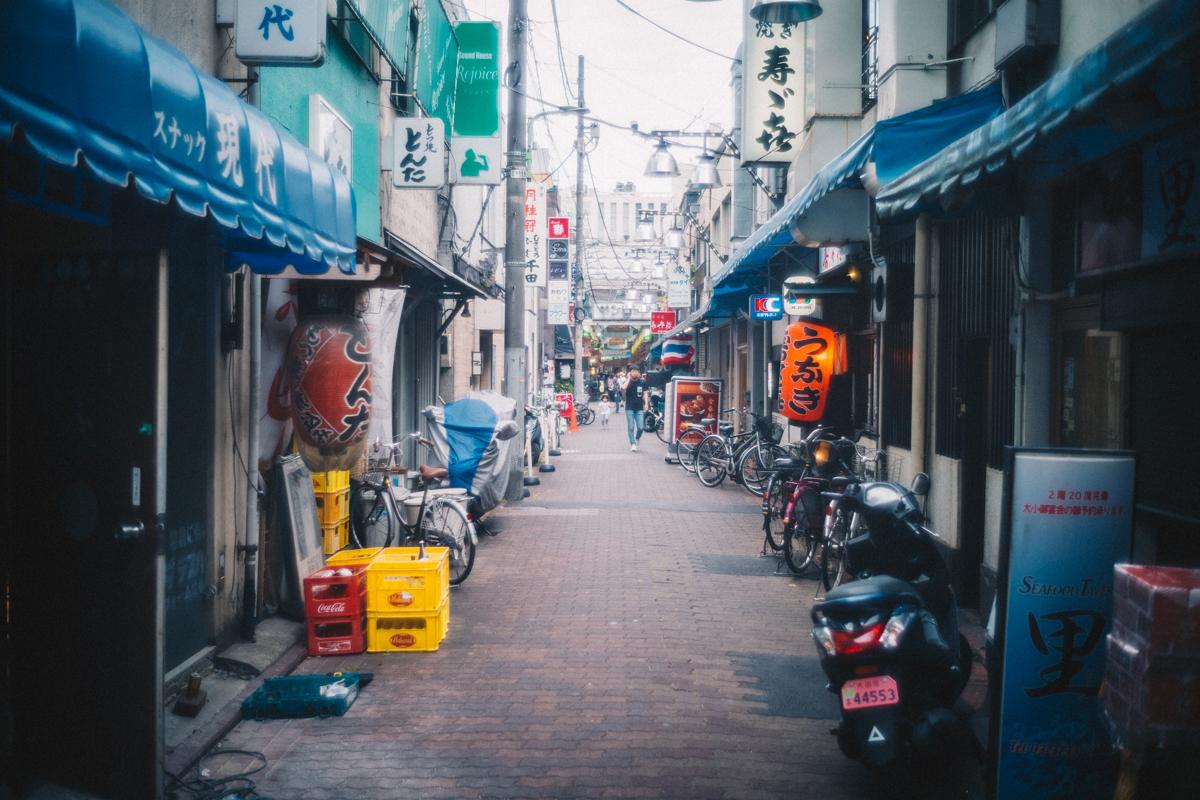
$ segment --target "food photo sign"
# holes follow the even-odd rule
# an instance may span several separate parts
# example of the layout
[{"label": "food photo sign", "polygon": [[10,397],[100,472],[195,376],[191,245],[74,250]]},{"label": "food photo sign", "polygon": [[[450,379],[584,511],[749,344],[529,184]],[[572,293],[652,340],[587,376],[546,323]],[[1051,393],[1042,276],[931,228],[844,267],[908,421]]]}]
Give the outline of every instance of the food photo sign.
[{"label": "food photo sign", "polygon": [[[675,379],[674,409],[676,438],[685,425],[693,423],[699,424],[699,420],[706,418],[716,419],[720,411],[722,382],[714,379],[693,379],[685,380]],[[716,433],[717,427],[715,423],[707,426],[710,433]]]}]

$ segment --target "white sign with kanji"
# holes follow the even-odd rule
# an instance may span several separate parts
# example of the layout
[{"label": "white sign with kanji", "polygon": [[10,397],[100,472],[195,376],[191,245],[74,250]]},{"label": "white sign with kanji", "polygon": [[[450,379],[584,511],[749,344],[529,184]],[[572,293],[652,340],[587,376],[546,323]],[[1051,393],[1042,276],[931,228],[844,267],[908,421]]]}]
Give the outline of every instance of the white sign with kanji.
[{"label": "white sign with kanji", "polygon": [[527,181],[524,206],[525,224],[525,238],[526,286],[546,287],[548,259],[548,228],[545,185],[532,181]]},{"label": "white sign with kanji", "polygon": [[668,280],[667,305],[673,309],[691,309],[691,294],[692,284],[688,267],[684,264],[676,262],[669,267]]},{"label": "white sign with kanji", "polygon": [[742,164],[791,163],[797,154],[804,125],[804,90],[805,30],[804,23],[768,23],[758,21],[746,14],[745,20],[743,74],[743,119]]},{"label": "white sign with kanji", "polygon": [[436,189],[445,185],[445,133],[444,122],[438,117],[427,118],[397,118],[394,127],[393,139],[392,183],[394,187],[402,189]]},{"label": "white sign with kanji", "polygon": [[243,63],[259,65],[278,64],[297,66],[320,66],[325,60],[328,3],[324,0],[237,0],[234,43],[235,55]]}]

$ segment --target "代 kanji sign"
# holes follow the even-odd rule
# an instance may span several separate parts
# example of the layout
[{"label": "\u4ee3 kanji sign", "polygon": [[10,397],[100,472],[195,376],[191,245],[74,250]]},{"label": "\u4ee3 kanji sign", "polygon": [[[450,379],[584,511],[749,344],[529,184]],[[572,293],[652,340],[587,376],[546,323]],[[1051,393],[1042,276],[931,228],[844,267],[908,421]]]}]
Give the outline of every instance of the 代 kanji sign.
[{"label": "\u4ee3 kanji sign", "polygon": [[322,0],[238,0],[235,18],[235,56],[244,63],[257,65],[276,64],[295,66],[320,66],[324,61],[326,53],[327,3]]},{"label": "\u4ee3 kanji sign", "polygon": [[835,351],[835,333],[829,328],[805,322],[790,324],[783,343],[783,353],[780,366],[781,388],[778,410],[784,417],[801,422],[814,422],[822,417],[829,387]]},{"label": "\u4ee3 kanji sign", "polygon": [[673,329],[676,324],[676,312],[672,310],[670,311],[657,311],[651,312],[651,334],[663,334],[668,333]]},{"label": "\u4ee3 kanji sign", "polygon": [[405,189],[434,189],[442,187],[445,183],[444,143],[445,139],[444,123],[439,118],[397,118],[394,127],[392,177],[393,186]]},{"label": "\u4ee3 kanji sign", "polygon": [[745,51],[743,71],[743,124],[742,164],[761,163],[791,163],[795,158],[804,124],[804,87],[805,31],[804,24],[758,22],[746,14],[744,39]]}]

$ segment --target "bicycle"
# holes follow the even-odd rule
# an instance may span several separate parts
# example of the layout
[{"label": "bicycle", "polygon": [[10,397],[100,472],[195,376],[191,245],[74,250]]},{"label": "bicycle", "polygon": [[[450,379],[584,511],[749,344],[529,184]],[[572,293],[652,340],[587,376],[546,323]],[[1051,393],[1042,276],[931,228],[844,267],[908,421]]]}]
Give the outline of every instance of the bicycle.
[{"label": "bicycle", "polygon": [[577,420],[580,425],[588,425],[595,421],[596,415],[595,411],[589,407],[587,400],[583,401],[576,401],[575,407]]},{"label": "bicycle", "polygon": [[[448,469],[419,465],[421,492],[419,496],[405,489],[398,489],[392,478],[407,474],[407,468],[391,465],[392,458],[402,442],[384,446],[388,451],[379,470],[351,478],[357,484],[350,497],[350,537],[355,548],[390,547],[393,543],[448,547],[450,584],[460,585],[472,571],[478,539],[465,507],[470,498],[464,488],[433,488],[432,483],[448,476]],[[404,437],[431,448],[435,445],[417,432]]]},{"label": "bicycle", "polygon": [[[716,434],[709,434],[698,446],[693,455],[695,462],[697,476],[704,485],[710,487],[718,486],[728,474],[735,474],[735,481],[740,477],[737,473],[737,464],[743,448],[751,438],[757,436],[756,430],[733,435],[731,423],[727,423],[728,429],[722,429]],[[723,414],[734,413],[736,409],[727,409]],[[703,419],[704,424],[710,422]]]},{"label": "bicycle", "polygon": [[[699,414],[695,414],[692,422],[685,425],[677,440],[677,457],[680,464],[686,472],[695,473],[695,450],[710,432],[709,426],[713,425],[716,421],[715,419],[701,419]],[[732,430],[732,423],[721,422],[718,430]]]},{"label": "bicycle", "polygon": [[761,495],[778,459],[783,459],[789,456],[788,451],[779,445],[783,432],[782,426],[775,422],[770,415],[761,415],[751,412],[742,412],[749,413],[753,420],[753,441],[743,445],[737,457],[736,475],[747,491],[756,496]]}]

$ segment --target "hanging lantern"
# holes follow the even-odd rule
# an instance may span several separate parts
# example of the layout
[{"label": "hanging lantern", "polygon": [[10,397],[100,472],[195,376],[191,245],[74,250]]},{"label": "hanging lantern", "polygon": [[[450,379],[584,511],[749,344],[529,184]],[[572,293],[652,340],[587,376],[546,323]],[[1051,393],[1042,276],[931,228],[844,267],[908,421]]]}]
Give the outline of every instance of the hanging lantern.
[{"label": "hanging lantern", "polygon": [[783,342],[783,352],[780,368],[781,387],[778,411],[787,418],[801,422],[815,422],[823,416],[836,349],[835,333],[831,329],[806,322],[798,322],[789,326]]},{"label": "hanging lantern", "polygon": [[292,410],[297,447],[306,466],[314,472],[352,469],[360,459],[366,445],[371,413],[372,389],[371,348],[366,327],[360,320],[348,317],[317,317],[301,323],[292,334],[288,357],[292,391]]}]

